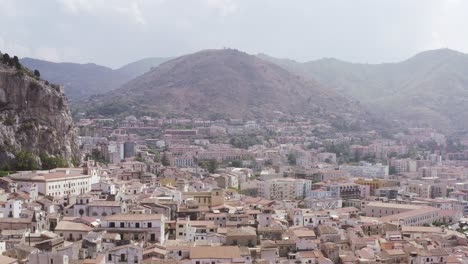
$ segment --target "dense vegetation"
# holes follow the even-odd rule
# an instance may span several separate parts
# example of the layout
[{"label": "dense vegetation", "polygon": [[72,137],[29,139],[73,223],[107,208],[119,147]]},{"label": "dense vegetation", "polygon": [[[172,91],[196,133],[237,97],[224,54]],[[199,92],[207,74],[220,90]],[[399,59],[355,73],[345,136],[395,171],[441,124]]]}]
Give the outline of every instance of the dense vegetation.
[{"label": "dense vegetation", "polygon": [[251,146],[263,143],[259,140],[255,134],[249,134],[247,135],[239,135],[231,137],[229,143],[230,141],[230,144],[237,148],[246,149],[247,149]]},{"label": "dense vegetation", "polygon": [[219,164],[218,164],[217,160],[213,159],[208,159],[210,160],[202,160],[198,161],[198,166],[206,170],[210,173],[215,173],[218,168]]},{"label": "dense vegetation", "polygon": [[15,157],[9,165],[6,165],[1,168],[0,167],[0,171],[19,171],[26,170],[24,171],[33,170],[48,170],[60,167],[68,167],[69,165],[65,159],[61,157],[57,157],[48,155],[44,153],[42,153],[38,156],[32,152],[26,150],[22,150],[15,153]]}]

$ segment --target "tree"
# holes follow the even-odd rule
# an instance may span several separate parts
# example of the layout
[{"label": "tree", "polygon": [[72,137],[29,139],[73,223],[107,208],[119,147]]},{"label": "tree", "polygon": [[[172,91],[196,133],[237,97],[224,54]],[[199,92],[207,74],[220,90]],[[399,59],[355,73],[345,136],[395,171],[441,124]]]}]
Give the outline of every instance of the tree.
[{"label": "tree", "polygon": [[212,159],[208,160],[202,160],[198,161],[198,166],[206,170],[210,173],[215,173],[218,167],[218,163],[216,159]]},{"label": "tree", "polygon": [[34,76],[38,78],[40,78],[40,73],[36,68],[34,71]]},{"label": "tree", "polygon": [[15,161],[15,169],[18,170],[36,170],[40,169],[39,163],[36,156],[31,152],[27,151],[20,151],[16,154]]},{"label": "tree", "polygon": [[42,166],[42,169],[48,170],[56,168],[64,167],[68,167],[68,164],[66,160],[60,157],[56,157],[50,156],[46,154],[41,154],[40,157],[41,162]]},{"label": "tree", "polygon": [[297,162],[296,155],[292,153],[290,153],[290,155],[289,153],[287,157],[288,161],[288,164],[292,166],[296,165],[296,160]]},{"label": "tree", "polygon": [[12,61],[13,65],[17,68],[16,69],[20,70],[21,69],[21,65],[19,61],[19,58],[16,56],[14,56]]},{"label": "tree", "polygon": [[141,157],[137,157],[136,156],[135,161],[142,162],[144,163],[145,161],[145,159]]},{"label": "tree", "polygon": [[218,167],[218,163],[216,159],[211,159],[210,161],[209,159],[208,166],[208,171],[211,173],[215,173],[215,171],[216,171]]},{"label": "tree", "polygon": [[8,64],[10,64],[10,60],[11,60],[9,55],[8,53],[4,53],[2,57],[3,63]]},{"label": "tree", "polygon": [[231,166],[239,168],[240,167],[242,167],[242,161],[238,160],[235,160],[231,162]]},{"label": "tree", "polygon": [[166,152],[164,152],[162,158],[161,157],[161,162],[163,166],[169,166],[170,164],[170,162],[166,154]]}]

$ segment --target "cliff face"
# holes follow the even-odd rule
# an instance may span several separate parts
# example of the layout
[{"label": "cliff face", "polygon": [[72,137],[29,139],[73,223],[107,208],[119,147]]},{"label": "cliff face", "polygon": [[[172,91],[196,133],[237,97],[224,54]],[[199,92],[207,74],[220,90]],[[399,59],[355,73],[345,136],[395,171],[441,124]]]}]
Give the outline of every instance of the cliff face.
[{"label": "cliff face", "polygon": [[45,83],[45,81],[38,80],[11,67],[0,64],[0,167],[12,162],[15,157],[15,153],[22,150],[30,152],[38,156],[41,154],[51,155],[64,158],[69,164],[74,158],[77,153],[76,136],[76,132],[74,128],[67,100],[59,86],[52,86]]}]

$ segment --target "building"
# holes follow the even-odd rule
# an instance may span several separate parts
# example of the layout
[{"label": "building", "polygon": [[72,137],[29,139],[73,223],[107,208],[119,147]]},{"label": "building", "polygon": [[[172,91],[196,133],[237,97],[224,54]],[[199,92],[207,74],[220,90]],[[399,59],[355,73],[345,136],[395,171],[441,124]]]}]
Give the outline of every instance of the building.
[{"label": "building", "polygon": [[189,253],[190,264],[201,264],[224,263],[251,263],[251,260],[244,258],[241,254],[241,249],[237,246],[219,246],[205,247],[202,246],[198,247],[191,247]]},{"label": "building", "polygon": [[55,228],[54,232],[58,234],[66,240],[71,241],[75,241],[82,240],[88,233],[92,231],[92,227],[89,226],[81,223],[69,221],[60,221]]},{"label": "building", "polygon": [[257,185],[257,191],[259,196],[267,199],[276,200],[287,200],[302,199],[306,197],[309,197],[312,190],[312,181],[305,179],[281,178],[277,178],[264,181],[259,181]]},{"label": "building", "polygon": [[124,158],[130,158],[135,156],[135,142],[131,141],[127,141],[125,142],[124,143]]},{"label": "building", "polygon": [[33,185],[37,185],[39,194],[53,196],[62,196],[83,194],[91,190],[91,184],[99,182],[99,176],[96,170],[90,170],[86,174],[83,169],[67,168],[62,169],[55,169],[48,171],[24,171],[12,174],[8,177],[16,182],[19,188]]},{"label": "building", "polygon": [[361,166],[342,165],[339,167],[341,171],[342,170],[349,172],[352,176],[356,177],[375,178],[387,178],[389,174],[389,166],[385,165],[383,165],[380,163],[372,164],[364,162],[361,162]]},{"label": "building", "polygon": [[157,242],[163,243],[165,240],[165,229],[164,225],[165,221],[165,217],[160,214],[116,214],[105,217],[101,221],[101,228],[99,229],[105,230],[109,233],[115,233],[120,234],[121,239],[126,240],[131,240]]}]

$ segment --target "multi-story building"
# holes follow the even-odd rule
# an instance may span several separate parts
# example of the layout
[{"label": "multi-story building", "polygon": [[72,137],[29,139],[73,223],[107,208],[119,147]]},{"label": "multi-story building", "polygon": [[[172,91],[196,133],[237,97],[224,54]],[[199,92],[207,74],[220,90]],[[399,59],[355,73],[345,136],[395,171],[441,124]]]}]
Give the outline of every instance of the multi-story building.
[{"label": "multi-story building", "polygon": [[101,221],[101,226],[99,229],[105,230],[109,233],[114,233],[119,234],[122,240],[129,240],[146,241],[163,243],[165,239],[165,226],[164,228],[165,219],[164,215],[158,214],[116,214],[105,217]]},{"label": "multi-story building", "polygon": [[357,199],[361,198],[361,185],[360,185],[353,183],[334,183],[332,184],[323,185],[327,190],[335,192],[339,192],[339,195],[343,200],[348,199]]},{"label": "multi-story building", "polygon": [[366,216],[373,217],[380,217],[397,214],[410,211],[415,210],[422,208],[422,207],[418,205],[402,204],[391,203],[375,202],[369,202],[366,206],[364,210],[366,214]]},{"label": "multi-story building", "polygon": [[57,196],[74,195],[82,194],[91,191],[91,184],[95,183],[99,181],[99,174],[94,170],[88,170],[86,174],[83,169],[67,168],[55,169],[48,171],[24,171],[9,175],[9,177],[17,183],[19,189],[26,186],[37,185],[39,193],[43,195]]},{"label": "multi-story building", "polygon": [[385,165],[383,165],[380,163],[372,164],[364,162],[361,162],[361,165],[359,166],[344,165],[340,166],[340,170],[343,170],[348,172],[353,176],[357,177],[374,178],[384,178],[388,177],[389,173],[389,166]]},{"label": "multi-story building", "polygon": [[281,178],[277,178],[264,181],[259,181],[257,187],[258,195],[267,199],[278,200],[285,200],[302,199],[310,195],[312,187],[312,181],[304,179]]},{"label": "multi-story building", "polygon": [[379,179],[369,179],[361,178],[359,179],[354,181],[356,184],[368,186],[370,187],[370,195],[375,195],[375,190],[385,187],[393,187],[398,185],[398,182],[394,181],[385,180]]}]

